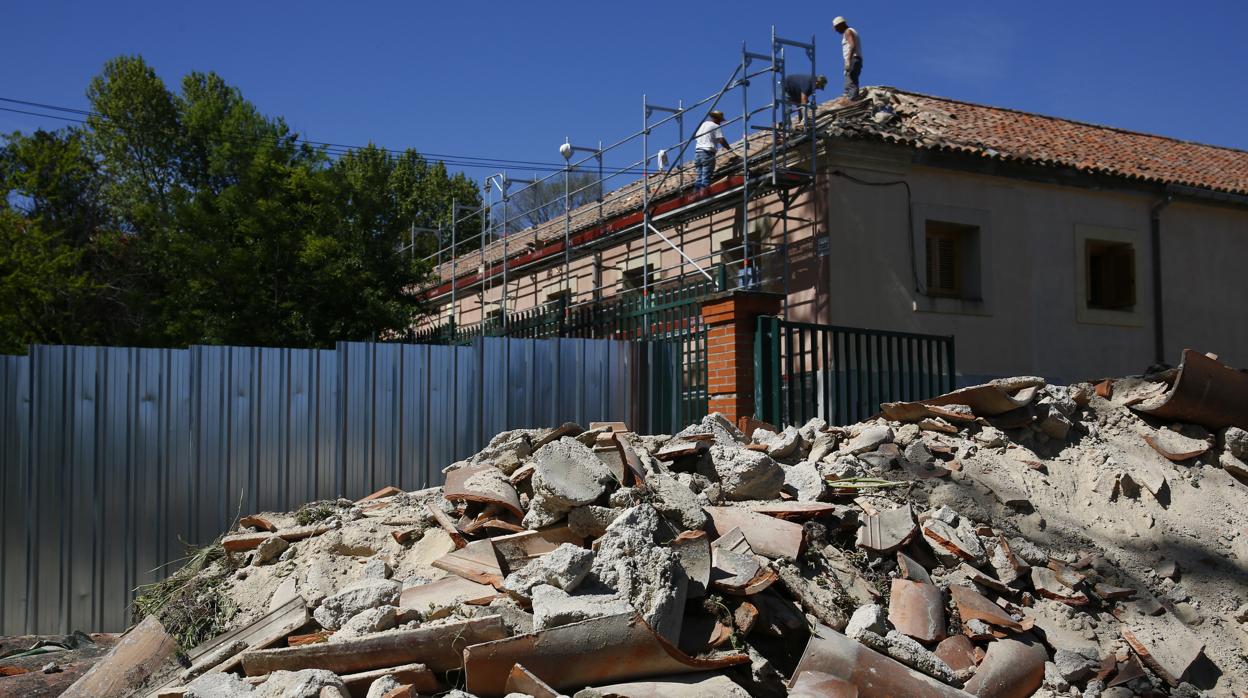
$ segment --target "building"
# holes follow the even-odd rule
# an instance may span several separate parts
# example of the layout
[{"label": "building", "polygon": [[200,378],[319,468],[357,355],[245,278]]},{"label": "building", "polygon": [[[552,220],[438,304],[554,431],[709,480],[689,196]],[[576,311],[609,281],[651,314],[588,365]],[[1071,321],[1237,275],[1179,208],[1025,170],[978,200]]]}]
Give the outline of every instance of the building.
[{"label": "building", "polygon": [[[557,303],[580,306],[713,279],[784,295],[782,312],[789,320],[955,336],[959,384],[1000,376],[1032,374],[1063,382],[1136,373],[1155,363],[1175,363],[1186,346],[1215,353],[1232,366],[1248,363],[1248,152],[879,87],[861,104],[825,104],[818,112],[818,138],[786,140],[767,161],[772,135],[761,131],[733,148],[748,148],[751,177],[744,180],[739,161],[706,192],[694,197],[689,167],[643,177],[563,216],[488,244],[484,253],[461,254],[437,269],[442,282],[426,290],[440,323],[452,317],[459,328]],[[785,171],[813,172],[808,182],[784,183]],[[782,174],[766,184],[767,167]]]}]

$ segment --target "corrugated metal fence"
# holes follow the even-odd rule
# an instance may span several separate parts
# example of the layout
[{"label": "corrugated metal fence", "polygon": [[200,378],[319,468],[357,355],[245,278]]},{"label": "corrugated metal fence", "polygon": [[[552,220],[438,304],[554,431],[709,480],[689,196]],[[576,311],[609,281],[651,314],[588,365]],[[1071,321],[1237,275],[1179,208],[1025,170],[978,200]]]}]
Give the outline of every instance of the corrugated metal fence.
[{"label": "corrugated metal fence", "polygon": [[0,634],[114,630],[125,628],[133,588],[162,578],[184,553],[182,542],[203,544],[220,534],[240,511],[290,510],[307,501],[342,496],[357,498],[391,483],[409,490],[440,484],[442,467],[475,453],[493,435],[505,429],[620,420],[650,431],[668,431],[673,425],[652,423],[651,414],[679,414],[674,405],[648,405],[648,386],[676,379],[672,355],[656,345],[604,340],[484,338],[465,346],[342,343],[334,351],[200,346],[180,350],[57,346],[34,346],[28,356],[0,356]]}]

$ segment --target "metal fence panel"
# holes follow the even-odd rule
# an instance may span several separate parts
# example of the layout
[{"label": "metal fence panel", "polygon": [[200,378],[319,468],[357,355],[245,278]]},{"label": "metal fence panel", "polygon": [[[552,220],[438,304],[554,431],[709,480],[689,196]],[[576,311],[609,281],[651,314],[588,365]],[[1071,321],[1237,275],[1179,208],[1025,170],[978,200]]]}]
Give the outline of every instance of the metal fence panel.
[{"label": "metal fence panel", "polygon": [[51,346],[33,346],[28,356],[0,356],[0,634],[63,633],[75,629],[117,631],[127,626],[133,589],[172,572],[188,544],[205,544],[224,531],[241,511],[288,510],[306,501],[341,496],[357,498],[391,483],[409,490],[440,484],[442,468],[479,450],[498,430],[555,425],[563,421],[638,421],[650,403],[648,377],[675,378],[677,354],[665,346],[597,339],[528,339],[485,337],[464,346],[341,343],[333,350],[195,346],[185,350]]},{"label": "metal fence panel", "polygon": [[926,399],[952,390],[957,383],[953,336],[917,334],[786,321],[766,316],[758,318],[755,342],[755,401],[758,418],[780,425],[799,425],[816,416],[834,424],[847,424],[862,421],[877,413],[882,402]]}]

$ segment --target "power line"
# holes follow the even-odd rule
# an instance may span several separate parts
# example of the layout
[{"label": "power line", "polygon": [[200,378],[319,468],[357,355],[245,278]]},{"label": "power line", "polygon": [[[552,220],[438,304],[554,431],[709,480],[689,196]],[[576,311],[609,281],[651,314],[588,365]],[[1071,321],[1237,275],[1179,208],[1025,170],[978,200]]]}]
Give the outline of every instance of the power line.
[{"label": "power line", "polygon": [[[547,162],[490,158],[475,156],[420,152],[416,150],[423,158],[439,161],[448,166],[483,169],[513,169],[550,173],[563,172],[565,165]],[[0,96],[0,101],[113,121],[111,117],[92,111]],[[290,139],[322,148],[329,154],[340,155],[364,149],[368,146],[352,145],[313,140],[296,135]],[[82,124],[87,123],[85,119],[40,113],[0,106],[1,111],[72,122]],[[633,166],[604,168],[604,175],[643,174],[646,170]],[[280,143],[282,136],[256,136],[231,137],[225,140],[254,142],[258,140],[272,140]],[[374,144],[374,148],[393,155],[404,155],[407,151],[382,147]]]}]

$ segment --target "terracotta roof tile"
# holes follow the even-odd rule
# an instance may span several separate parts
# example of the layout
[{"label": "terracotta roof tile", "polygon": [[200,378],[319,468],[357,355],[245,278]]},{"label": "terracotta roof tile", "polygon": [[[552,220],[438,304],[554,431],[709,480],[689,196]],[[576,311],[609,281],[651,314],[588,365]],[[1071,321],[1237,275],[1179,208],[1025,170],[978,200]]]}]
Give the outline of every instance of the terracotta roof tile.
[{"label": "terracotta roof tile", "polygon": [[845,135],[872,137],[927,149],[956,151],[1042,166],[1063,167],[1146,182],[1183,185],[1227,193],[1248,194],[1248,152],[1104,126],[886,88],[872,88],[872,100],[877,107],[888,105],[899,117],[881,125],[868,118],[839,119],[834,127]]}]

